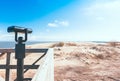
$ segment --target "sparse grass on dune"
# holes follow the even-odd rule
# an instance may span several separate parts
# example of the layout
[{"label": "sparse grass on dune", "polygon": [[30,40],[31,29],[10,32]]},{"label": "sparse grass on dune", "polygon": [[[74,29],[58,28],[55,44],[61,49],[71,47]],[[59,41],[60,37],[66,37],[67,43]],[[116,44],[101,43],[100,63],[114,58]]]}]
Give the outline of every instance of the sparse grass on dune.
[{"label": "sparse grass on dune", "polygon": [[69,42],[65,44],[67,45],[65,46],[77,46],[77,44],[73,42]]},{"label": "sparse grass on dune", "polygon": [[77,44],[73,42],[60,42],[56,43],[50,46],[52,48],[57,47],[61,47],[66,46],[64,47],[69,46],[77,46]]},{"label": "sparse grass on dune", "polygon": [[120,42],[116,41],[110,41],[112,42],[108,42],[107,44],[112,47],[119,47],[120,46]]},{"label": "sparse grass on dune", "polygon": [[50,46],[51,48],[58,47],[63,47],[64,46],[64,42],[58,42],[60,43],[56,43]]}]

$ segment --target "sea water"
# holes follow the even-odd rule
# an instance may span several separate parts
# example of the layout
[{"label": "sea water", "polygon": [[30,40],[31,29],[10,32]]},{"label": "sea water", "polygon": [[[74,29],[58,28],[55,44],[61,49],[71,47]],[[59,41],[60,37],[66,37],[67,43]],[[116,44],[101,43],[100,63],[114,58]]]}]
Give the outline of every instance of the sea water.
[{"label": "sea water", "polygon": [[[4,41],[0,41],[0,48],[14,48],[16,43],[17,42],[12,42]],[[24,44],[28,45],[40,43],[45,43],[43,42],[37,42],[31,41],[33,42],[27,42]]]}]

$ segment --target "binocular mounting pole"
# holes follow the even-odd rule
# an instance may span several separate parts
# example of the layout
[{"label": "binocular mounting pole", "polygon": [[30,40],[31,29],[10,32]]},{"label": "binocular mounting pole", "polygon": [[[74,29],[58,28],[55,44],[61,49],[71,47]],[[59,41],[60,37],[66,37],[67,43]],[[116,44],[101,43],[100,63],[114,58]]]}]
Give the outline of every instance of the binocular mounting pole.
[{"label": "binocular mounting pole", "polygon": [[23,81],[24,77],[24,71],[23,73],[24,69],[24,65],[25,51],[25,45],[26,44],[22,43],[27,41],[27,31],[26,29],[24,35],[25,33],[25,38],[23,41],[23,37],[18,37],[18,32],[15,32],[15,40],[17,43],[15,47],[15,57],[17,60],[17,79],[15,80],[19,81]]},{"label": "binocular mounting pole", "polygon": [[[17,59],[17,77],[15,81],[23,81],[24,79],[24,71],[23,73],[24,69],[24,65],[25,51],[25,46],[24,42],[28,41],[27,40],[27,37],[28,33],[32,33],[32,30],[30,29],[17,26],[10,26],[10,28],[9,26],[7,30],[9,33],[14,32],[15,34],[15,40],[17,43],[15,46],[15,59]],[[21,33],[25,35],[24,40],[23,37],[18,36],[18,33]]]}]

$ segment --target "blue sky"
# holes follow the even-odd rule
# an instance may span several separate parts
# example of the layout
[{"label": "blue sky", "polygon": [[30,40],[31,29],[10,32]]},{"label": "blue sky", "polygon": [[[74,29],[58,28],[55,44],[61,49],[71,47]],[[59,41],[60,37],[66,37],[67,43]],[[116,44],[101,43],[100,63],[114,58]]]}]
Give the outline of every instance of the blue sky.
[{"label": "blue sky", "polygon": [[1,0],[0,3],[0,41],[14,41],[14,34],[10,34],[6,32],[8,26],[15,25],[19,26],[26,27],[33,29],[33,33],[29,35],[29,40],[32,41],[115,41],[115,40],[119,41],[120,31],[119,33],[120,27],[120,22],[119,24],[120,18],[120,0]]}]

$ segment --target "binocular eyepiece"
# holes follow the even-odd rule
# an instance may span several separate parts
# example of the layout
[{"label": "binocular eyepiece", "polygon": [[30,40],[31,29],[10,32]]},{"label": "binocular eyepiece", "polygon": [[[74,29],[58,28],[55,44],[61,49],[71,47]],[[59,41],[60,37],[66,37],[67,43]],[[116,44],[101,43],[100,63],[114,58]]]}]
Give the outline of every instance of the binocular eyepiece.
[{"label": "binocular eyepiece", "polygon": [[10,26],[9,28],[8,26],[7,32],[12,33],[12,32],[23,33],[32,33],[32,29],[24,28],[25,27],[14,26]]}]

